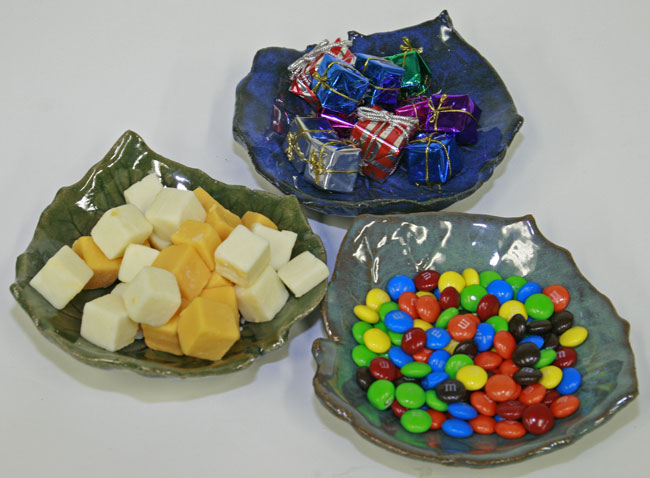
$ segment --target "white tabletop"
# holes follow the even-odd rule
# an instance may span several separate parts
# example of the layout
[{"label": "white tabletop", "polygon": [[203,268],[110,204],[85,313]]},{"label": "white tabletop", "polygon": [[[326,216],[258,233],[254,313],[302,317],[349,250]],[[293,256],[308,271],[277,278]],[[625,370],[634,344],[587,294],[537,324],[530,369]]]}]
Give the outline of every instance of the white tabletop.
[{"label": "white tabletop", "polygon": [[[622,469],[632,476],[647,459],[647,436],[650,431],[647,345],[650,341],[648,314],[649,217],[648,213],[650,77],[648,57],[650,8],[646,2],[470,1],[447,4],[427,1],[321,2],[113,1],[109,2],[1,0],[0,5],[0,149],[2,156],[2,304],[5,315],[0,324],[0,476],[318,476],[534,476],[610,476]],[[244,150],[233,141],[231,127],[236,83],[248,72],[256,50],[270,45],[297,48],[354,30],[364,33],[399,29],[434,17],[447,7],[457,29],[500,73],[526,122],[492,178],[475,194],[448,209],[512,217],[532,213],[546,238],[569,249],[582,272],[630,323],[641,396],[601,427],[564,449],[512,465],[472,471],[408,459],[373,445],[328,411],[316,398],[311,382],[315,369],[310,344],[326,332],[315,314],[292,328],[290,343],[240,373],[191,380],[151,379],[125,371],[97,369],[77,361],[41,336],[7,290],[14,277],[15,258],[28,246],[40,213],[60,187],[76,182],[128,128],[137,132],[159,154],[200,169],[223,182],[276,191],[255,172]],[[331,268],[349,220],[307,212],[312,227],[324,240]]]}]

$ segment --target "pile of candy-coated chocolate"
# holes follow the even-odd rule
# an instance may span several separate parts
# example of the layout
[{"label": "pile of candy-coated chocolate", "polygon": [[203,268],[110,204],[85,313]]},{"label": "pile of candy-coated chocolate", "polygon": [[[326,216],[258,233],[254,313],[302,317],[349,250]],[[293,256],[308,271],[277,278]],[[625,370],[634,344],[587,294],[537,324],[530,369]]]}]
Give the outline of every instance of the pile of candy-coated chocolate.
[{"label": "pile of candy-coated chocolate", "polygon": [[573,325],[573,316],[566,308],[571,298],[566,288],[556,284],[545,287],[518,276],[503,278],[495,271],[478,272],[468,267],[461,273],[448,271],[441,274],[432,270],[421,271],[413,279],[400,274],[389,280],[385,290],[377,288],[368,291],[365,303],[354,307],[354,314],[360,320],[352,326],[352,334],[358,343],[351,353],[357,367],[356,379],[371,404],[379,410],[391,409],[406,430],[417,433],[440,429],[450,437],[464,438],[474,434],[497,434],[505,438],[519,438],[527,433],[544,434],[553,427],[555,419],[569,416],[578,409],[580,401],[574,394],[581,385],[582,375],[574,366],[577,360],[575,348],[587,340],[587,328]]}]

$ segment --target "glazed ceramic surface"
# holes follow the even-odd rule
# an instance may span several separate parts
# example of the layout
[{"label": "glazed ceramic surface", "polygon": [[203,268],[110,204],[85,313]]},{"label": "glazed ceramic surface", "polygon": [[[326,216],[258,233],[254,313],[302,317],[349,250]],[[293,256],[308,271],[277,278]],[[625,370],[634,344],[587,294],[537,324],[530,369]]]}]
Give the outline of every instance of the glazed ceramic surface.
[{"label": "glazed ceramic surface", "polygon": [[336,193],[318,189],[306,182],[287,160],[282,148],[285,135],[276,133],[271,129],[274,101],[281,96],[291,114],[304,116],[313,112],[305,101],[288,92],[289,82],[287,67],[305,51],[273,47],[257,51],[250,73],[237,86],[233,128],[235,137],[247,150],[257,171],[286,194],[295,194],[302,203],[315,210],[338,215],[379,214],[443,209],[473,193],[491,176],[495,168],[503,159],[507,149],[523,122],[505,86],[492,66],[472,47],[465,42],[453,26],[448,14],[444,12],[434,19],[418,25],[390,32],[378,33],[366,36],[356,32],[350,32],[349,37],[353,40],[352,51],[384,56],[399,53],[403,36],[409,37],[413,45],[423,48],[423,56],[432,71],[432,87],[428,93],[469,94],[482,110],[477,144],[461,148],[464,166],[461,172],[441,186],[416,186],[409,183],[403,165],[382,184],[359,176],[353,193]]},{"label": "glazed ceramic surface", "polygon": [[211,178],[200,170],[187,167],[167,159],[153,152],[136,133],[128,131],[115,144],[102,161],[98,163],[76,184],[61,189],[52,202],[42,213],[33,238],[26,251],[18,257],[16,265],[16,282],[10,286],[14,297],[27,312],[40,332],[75,357],[93,366],[126,368],[145,375],[185,377],[218,374],[239,370],[249,365],[261,355],[285,344],[291,326],[310,312],[320,303],[326,293],[326,284],[322,283],[298,299],[292,296],[275,318],[267,323],[245,323],[241,338],[220,361],[213,362],[151,350],[140,340],[115,353],[106,351],[88,342],[79,335],[81,314],[85,303],[108,292],[110,288],[82,292],[61,311],[56,310],[28,284],[32,277],[62,245],[71,245],[80,235],[87,235],[104,211],[124,203],[123,190],[154,171],[161,178],[165,186],[191,190],[200,186],[227,208],[240,215],[249,210],[257,211],[269,217],[282,229],[292,230],[298,234],[293,255],[308,250],[321,260],[326,261],[326,254],[320,238],[312,232],[294,196],[281,197],[239,186],[227,185]]},{"label": "glazed ceramic surface", "polygon": [[[554,450],[570,443],[606,421],[638,395],[634,358],[629,342],[629,324],[618,316],[611,302],[594,288],[578,270],[569,252],[553,244],[542,236],[531,216],[511,219],[458,213],[450,214],[432,212],[395,216],[361,216],[353,222],[341,246],[324,307],[324,318],[329,339],[317,339],[312,348],[318,367],[313,381],[316,393],[324,404],[340,417],[350,422],[357,431],[371,441],[392,451],[413,457],[447,464],[481,466],[511,462]],[[554,428],[548,434],[537,436],[528,434],[519,439],[507,440],[495,435],[475,435],[467,439],[452,438],[439,431],[430,431],[418,435],[405,431],[391,411],[378,411],[367,400],[355,379],[356,366],[351,359],[351,352],[356,343],[351,334],[351,327],[357,320],[351,311],[355,305],[365,303],[365,295],[373,287],[384,288],[391,277],[397,274],[413,275],[424,269],[463,271],[467,267],[483,270],[495,270],[505,277],[519,275],[545,286],[556,283],[564,285],[572,296],[567,310],[575,315],[575,324],[587,327],[590,333],[587,341],[576,349],[578,353],[577,367],[583,375],[582,385],[576,394],[582,400],[579,410],[570,417],[556,420]]]}]

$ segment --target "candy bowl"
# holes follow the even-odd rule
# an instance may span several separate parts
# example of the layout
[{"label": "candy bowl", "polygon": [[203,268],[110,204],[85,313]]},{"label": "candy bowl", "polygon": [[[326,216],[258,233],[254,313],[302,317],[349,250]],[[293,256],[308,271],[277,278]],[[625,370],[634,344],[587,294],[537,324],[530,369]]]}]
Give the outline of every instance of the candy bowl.
[{"label": "candy bowl", "polygon": [[460,147],[464,165],[461,171],[442,185],[420,186],[409,183],[406,170],[402,165],[382,183],[358,176],[352,192],[337,192],[319,189],[306,181],[288,160],[283,150],[286,133],[272,128],[273,118],[282,122],[293,116],[309,116],[314,112],[305,101],[289,92],[289,79],[287,67],[306,52],[285,48],[270,47],[257,52],[250,72],[242,79],[237,88],[233,128],[235,139],[246,148],[257,172],[286,194],[293,194],[307,207],[325,213],[348,216],[370,213],[376,214],[436,210],[443,209],[475,192],[492,174],[496,166],[502,162],[507,149],[523,122],[504,84],[492,66],[471,46],[465,42],[453,25],[447,12],[443,11],[437,18],[418,25],[389,32],[364,35],[350,31],[351,50],[384,57],[398,52],[405,36],[413,46],[422,47],[422,56],[432,72],[432,85],[428,93],[468,94],[482,110],[477,144]]},{"label": "candy bowl", "polygon": [[249,210],[259,212],[274,221],[280,229],[291,230],[297,233],[293,254],[309,251],[319,259],[326,261],[326,253],[320,238],[312,232],[297,200],[290,196],[282,197],[244,187],[221,183],[199,170],[182,165],[165,158],[152,151],[136,133],[127,130],[103,159],[91,168],[79,182],[59,190],[53,201],[42,213],[32,240],[24,253],[17,258],[15,282],[11,286],[11,292],[30,317],[37,328],[45,337],[79,360],[91,365],[104,368],[123,368],[143,375],[185,377],[213,375],[237,371],[249,366],[262,355],[283,346],[287,342],[290,327],[313,310],[323,300],[327,285],[323,282],[299,298],[292,296],[272,321],[263,323],[244,323],[240,338],[220,361],[209,361],[187,356],[178,356],[150,349],[140,339],[116,352],[109,352],[94,345],[80,337],[80,321],[83,308],[86,302],[108,292],[111,288],[81,291],[63,310],[55,310],[28,282],[62,245],[71,245],[80,235],[87,235],[105,210],[124,204],[123,190],[154,171],[166,186],[190,190],[201,187],[234,213],[240,215]]},{"label": "candy bowl", "polygon": [[[638,390],[633,353],[629,341],[629,323],[618,316],[611,302],[593,287],[580,272],[568,251],[548,241],[539,231],[533,217],[505,218],[470,214],[429,212],[400,215],[363,215],[353,221],[342,243],[323,307],[324,321],[328,338],[315,340],[312,351],[318,366],[312,383],[321,402],[337,416],[349,422],[363,437],[391,451],[411,457],[450,465],[481,466],[510,463],[552,451],[568,445],[605,422],[637,396]],[[567,308],[574,316],[574,325],[582,325],[590,331],[587,340],[576,348],[578,358],[575,367],[582,375],[582,384],[574,394],[581,400],[579,409],[569,417],[555,419],[554,427],[545,434],[535,435],[528,433],[516,439],[505,439],[495,434],[485,435],[474,434],[467,438],[452,437],[439,430],[412,433],[403,428],[391,409],[380,411],[371,404],[356,378],[357,366],[352,358],[352,350],[358,344],[350,330],[358,320],[353,313],[354,306],[366,303],[366,294],[373,288],[386,289],[389,280],[398,274],[414,278],[418,272],[428,269],[463,272],[467,268],[483,271],[496,271],[504,278],[519,276],[542,285],[561,284],[568,290],[571,298]]]}]

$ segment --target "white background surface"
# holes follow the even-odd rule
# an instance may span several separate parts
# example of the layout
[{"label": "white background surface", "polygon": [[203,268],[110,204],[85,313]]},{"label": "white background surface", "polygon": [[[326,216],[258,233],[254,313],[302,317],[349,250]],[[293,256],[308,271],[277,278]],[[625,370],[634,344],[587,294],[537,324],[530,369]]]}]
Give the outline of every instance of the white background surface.
[{"label": "white background surface", "polygon": [[[647,2],[464,2],[410,1],[339,2],[79,1],[35,2],[0,0],[0,130],[2,217],[2,317],[0,325],[0,476],[313,476],[318,477],[449,476],[610,476],[623,470],[630,476],[639,476],[641,464],[648,465],[647,442],[650,419],[648,391],[648,309],[650,137],[650,65],[648,58],[650,8]],[[309,347],[325,331],[315,315],[293,328],[290,345],[263,358],[250,368],[235,374],[191,380],[148,379],[129,372],[99,370],[76,361],[41,336],[7,290],[14,277],[15,258],[29,245],[39,215],[60,187],[77,182],[127,128],[136,131],[159,154],[203,170],[221,181],[274,191],[252,168],[244,151],[231,138],[235,85],[249,70],[255,51],[269,45],[297,48],[353,30],[365,33],[397,29],[432,18],[447,7],[458,31],[490,61],[505,82],[526,122],[492,179],[470,198],[455,204],[450,210],[510,216],[532,213],[548,239],[571,250],[581,271],[630,323],[641,395],[610,421],[569,447],[517,464],[482,470],[446,467],[401,457],[369,443],[319,403],[310,384],[315,368]],[[331,267],[349,220],[308,213],[311,224],[326,246]]]}]

